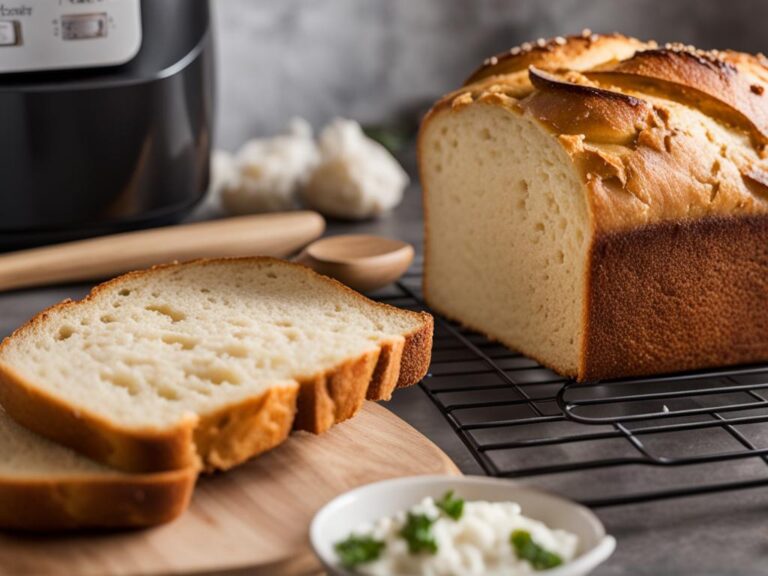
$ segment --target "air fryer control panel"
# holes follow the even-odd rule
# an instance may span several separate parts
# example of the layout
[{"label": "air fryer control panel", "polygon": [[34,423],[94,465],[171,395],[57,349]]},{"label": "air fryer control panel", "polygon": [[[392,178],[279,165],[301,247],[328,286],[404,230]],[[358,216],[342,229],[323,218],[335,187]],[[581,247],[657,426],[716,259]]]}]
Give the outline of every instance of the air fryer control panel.
[{"label": "air fryer control panel", "polygon": [[0,0],[0,73],[62,69],[118,65],[126,62],[135,56],[141,45],[142,32],[141,25],[140,0]]}]

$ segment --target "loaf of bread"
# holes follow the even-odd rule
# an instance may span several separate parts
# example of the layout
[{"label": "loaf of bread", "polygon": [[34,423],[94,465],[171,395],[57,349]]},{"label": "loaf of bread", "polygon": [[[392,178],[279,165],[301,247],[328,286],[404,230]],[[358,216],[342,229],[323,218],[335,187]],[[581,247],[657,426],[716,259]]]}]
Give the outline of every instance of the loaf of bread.
[{"label": "loaf of bread", "polygon": [[267,258],[209,260],[163,266],[122,276],[98,287],[83,301],[62,303],[38,315],[0,345],[0,402],[11,417],[27,428],[112,467],[129,472],[153,472],[190,468],[225,469],[281,443],[293,427],[318,433],[354,415],[365,399],[388,399],[395,387],[413,384],[422,378],[429,364],[432,335],[432,317],[373,302],[337,282],[298,265]]},{"label": "loaf of bread", "polygon": [[125,474],[96,463],[70,450],[34,434],[16,423],[0,408],[0,499],[0,529],[55,530],[74,528],[113,528],[144,527],[169,521],[181,513],[189,501],[197,474],[193,468],[154,474]]},{"label": "loaf of bread", "polygon": [[488,59],[459,90],[440,100],[425,118],[420,134],[419,155],[425,207],[425,298],[434,309],[517,350],[569,377],[588,380],[671,372],[768,360],[768,59],[724,50],[704,52],[685,45],[658,45],[617,35],[599,36],[586,31],[581,36],[537,41]]}]

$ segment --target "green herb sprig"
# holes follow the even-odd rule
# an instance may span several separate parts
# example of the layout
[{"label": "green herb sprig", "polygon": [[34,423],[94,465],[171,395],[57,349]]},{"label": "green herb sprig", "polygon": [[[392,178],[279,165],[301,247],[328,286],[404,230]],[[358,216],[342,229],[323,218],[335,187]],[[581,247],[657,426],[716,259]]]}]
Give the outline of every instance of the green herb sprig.
[{"label": "green herb sprig", "polygon": [[385,548],[385,543],[368,536],[360,536],[352,535],[344,541],[336,543],[334,548],[342,564],[345,568],[353,568],[359,565],[371,562],[379,558],[383,549]]},{"label": "green herb sprig", "polygon": [[517,556],[521,559],[527,560],[535,570],[543,570],[553,568],[562,564],[562,558],[558,555],[544,549],[534,542],[529,532],[522,530],[514,530],[511,534],[510,541],[515,550]]},{"label": "green herb sprig", "polygon": [[438,547],[432,529],[434,521],[424,514],[416,514],[409,512],[407,517],[407,521],[405,525],[401,530],[399,534],[407,541],[409,552],[415,554],[422,552],[433,554],[437,553]]},{"label": "green herb sprig", "polygon": [[446,492],[441,499],[435,502],[436,506],[448,516],[454,520],[459,520],[463,513],[464,503],[464,499],[454,497],[454,491],[452,490]]}]

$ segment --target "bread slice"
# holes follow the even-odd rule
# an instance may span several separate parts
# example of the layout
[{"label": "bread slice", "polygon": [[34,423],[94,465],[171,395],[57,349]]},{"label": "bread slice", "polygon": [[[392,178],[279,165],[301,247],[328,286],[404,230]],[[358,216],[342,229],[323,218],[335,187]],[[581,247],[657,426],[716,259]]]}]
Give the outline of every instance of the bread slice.
[{"label": "bread slice", "polygon": [[433,309],[514,348],[565,375],[582,381],[653,374],[768,360],[768,76],[758,57],[728,52],[704,52],[680,45],[657,46],[628,38],[587,35],[528,44],[487,60],[463,88],[439,101],[422,122],[418,151],[425,210],[424,298]]},{"label": "bread slice", "polygon": [[337,282],[298,265],[268,258],[197,260],[123,275],[98,287],[81,302],[64,302],[38,315],[0,345],[0,402],[14,419],[30,429],[115,468],[132,472],[153,472],[201,466],[206,470],[227,468],[280,444],[294,427],[318,433],[355,414],[365,399],[388,399],[395,387],[413,384],[423,377],[429,364],[433,321],[428,314],[401,310],[369,300]]},{"label": "bread slice", "polygon": [[144,527],[170,521],[185,509],[189,501],[197,474],[193,468],[154,474],[127,474],[99,464],[31,432],[19,425],[0,408],[0,452],[4,455],[0,461],[0,529],[47,530],[106,527],[114,528]]}]

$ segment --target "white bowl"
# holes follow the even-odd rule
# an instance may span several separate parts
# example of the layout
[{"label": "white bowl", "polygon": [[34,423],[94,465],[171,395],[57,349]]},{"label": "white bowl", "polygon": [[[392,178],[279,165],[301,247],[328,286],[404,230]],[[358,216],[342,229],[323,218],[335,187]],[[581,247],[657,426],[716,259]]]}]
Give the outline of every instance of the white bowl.
[{"label": "white bowl", "polygon": [[537,490],[509,480],[477,476],[413,476],[383,481],[363,486],[338,496],[323,507],[315,516],[310,527],[310,539],[313,550],[329,574],[339,576],[354,576],[354,573],[341,567],[334,551],[334,544],[348,537],[350,532],[362,524],[372,522],[412,506],[429,496],[437,498],[450,489],[466,500],[511,501],[519,503],[524,515],[543,522],[549,527],[566,530],[579,536],[579,544],[576,557],[566,564],[540,573],[549,576],[581,576],[587,574],[611,555],[617,543],[612,536],[606,534],[602,523],[589,509],[560,497]]}]

